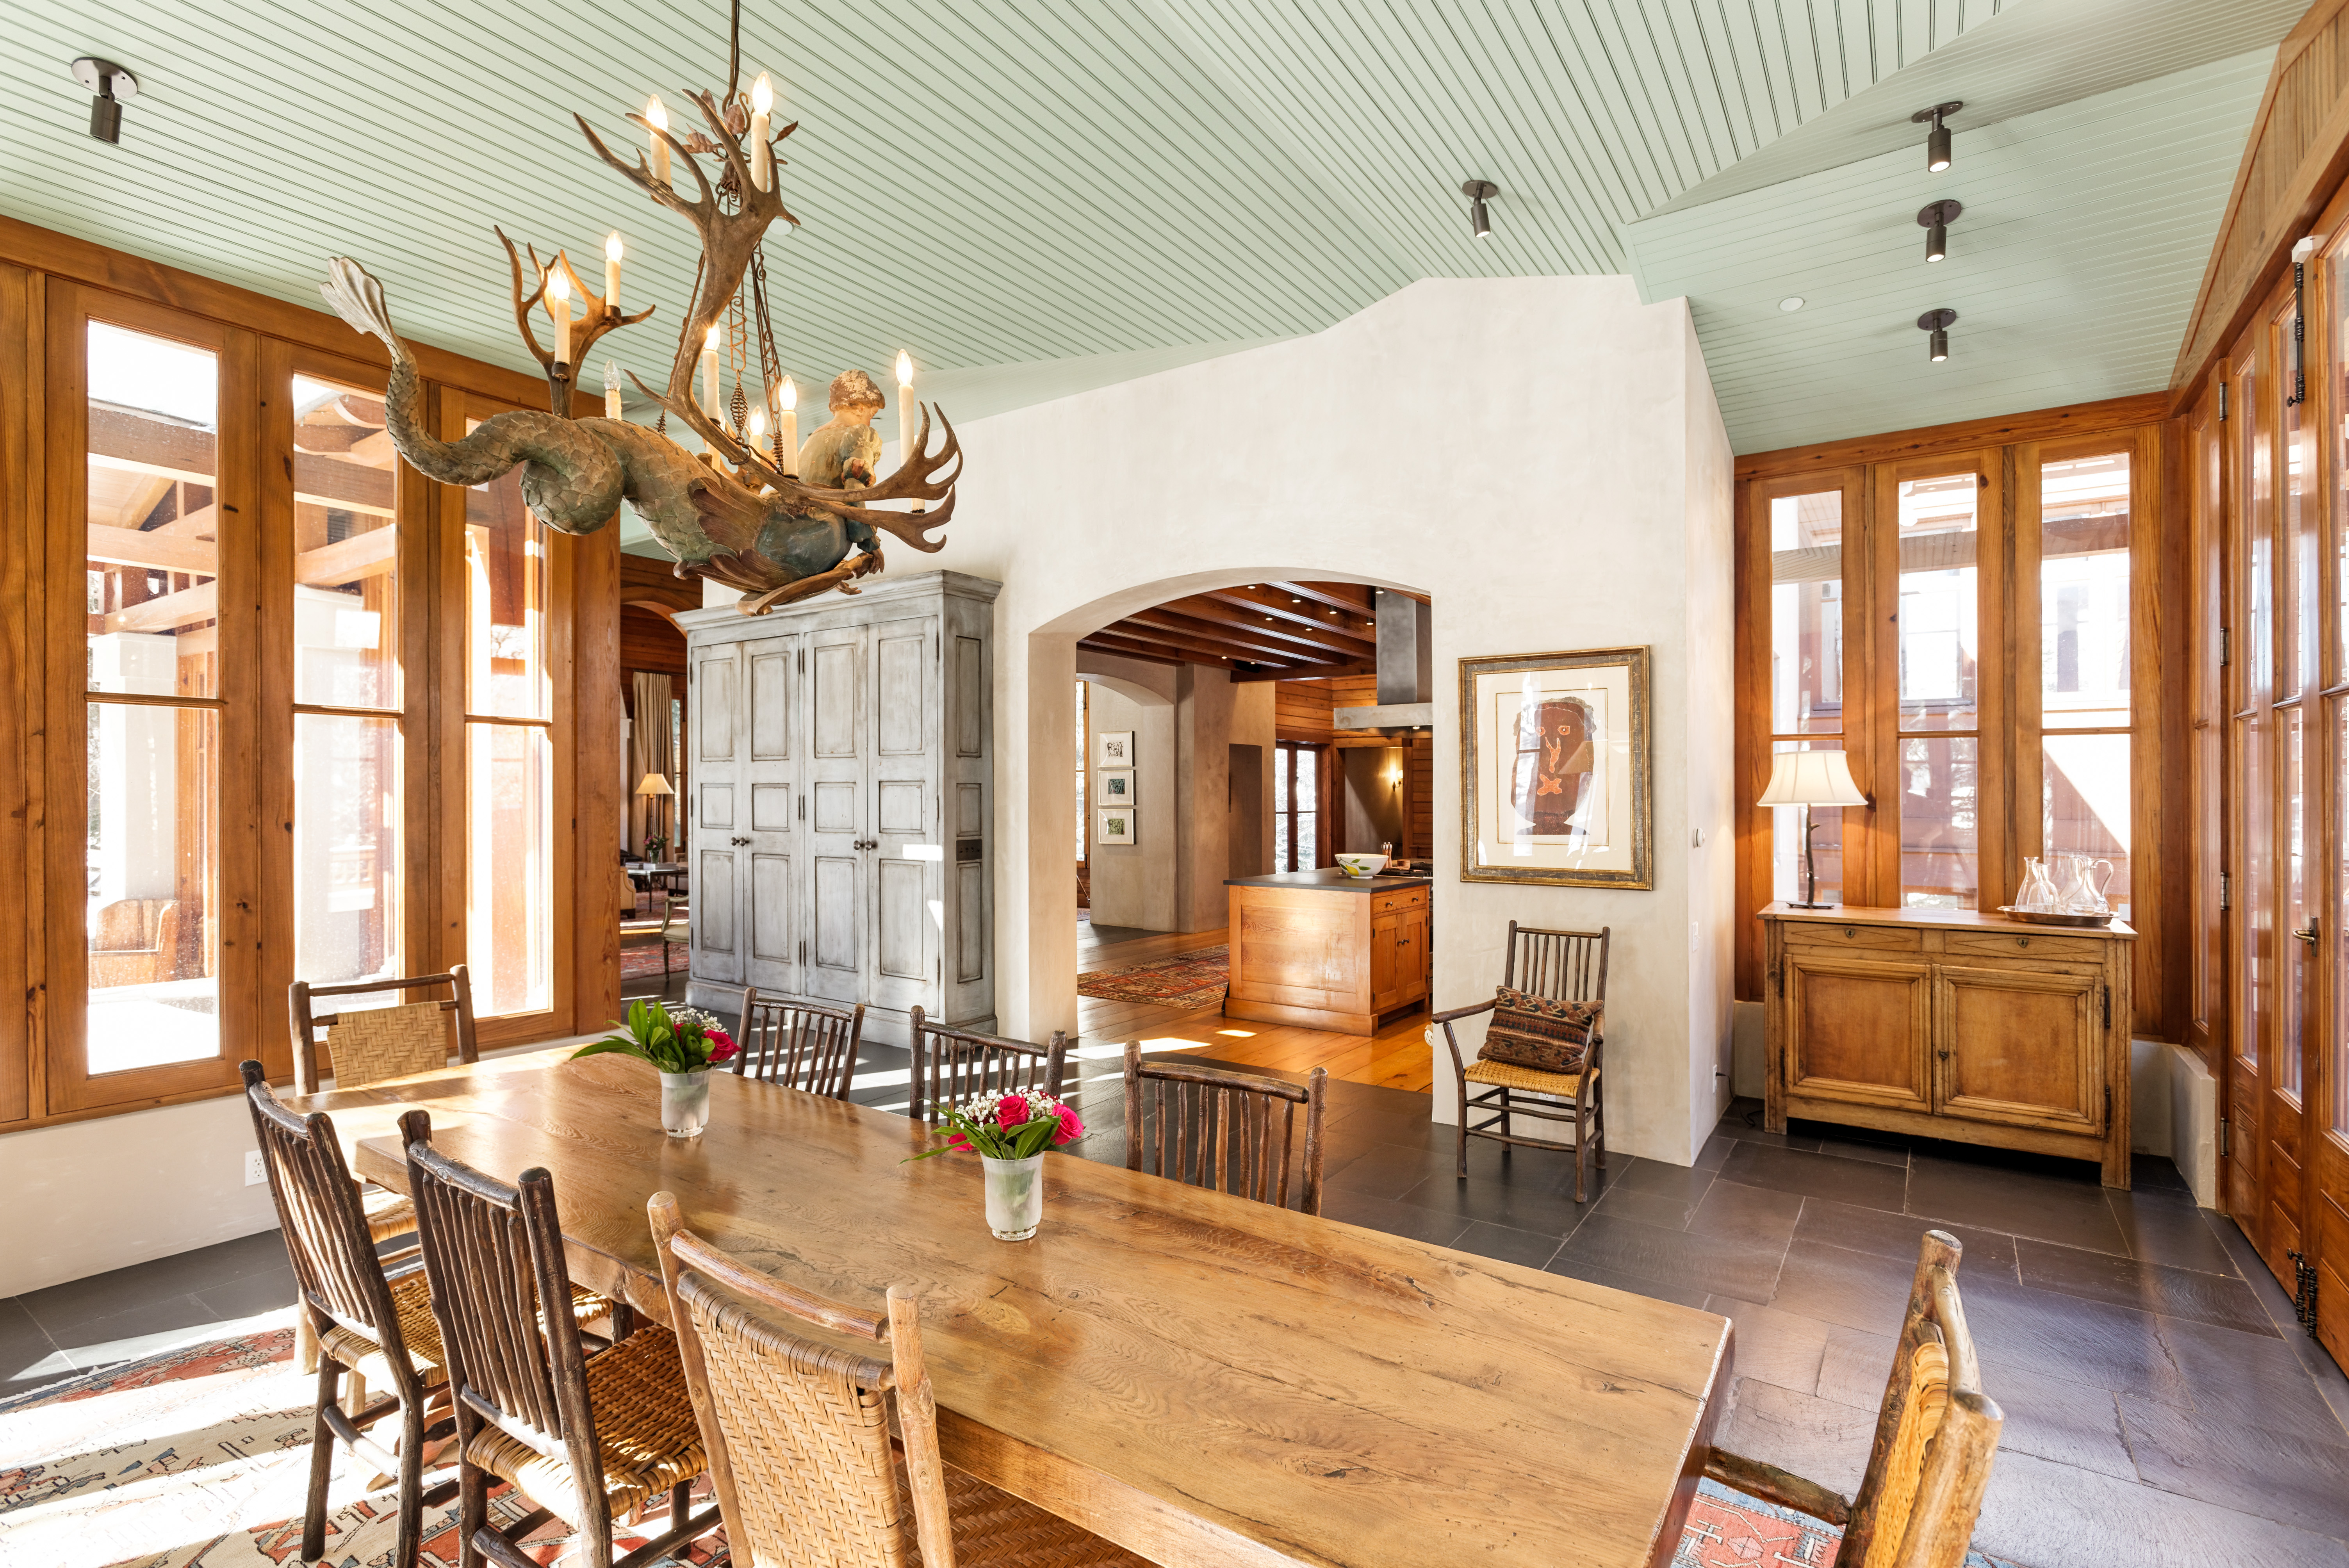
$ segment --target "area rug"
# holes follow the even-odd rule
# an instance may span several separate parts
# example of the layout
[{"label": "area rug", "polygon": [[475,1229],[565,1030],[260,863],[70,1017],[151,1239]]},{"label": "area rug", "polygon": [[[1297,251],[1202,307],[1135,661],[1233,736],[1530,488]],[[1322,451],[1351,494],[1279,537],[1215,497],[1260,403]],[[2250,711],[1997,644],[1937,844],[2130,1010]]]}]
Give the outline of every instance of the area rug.
[{"label": "area rug", "polygon": [[1077,988],[1080,995],[1096,999],[1151,1003],[1193,1009],[1221,1006],[1228,985],[1227,946],[1218,945],[1164,960],[1114,969],[1080,974]]},{"label": "area rug", "polygon": [[[1671,1560],[1671,1568],[1831,1568],[1841,1542],[1841,1531],[1811,1517],[1763,1501],[1705,1479],[1693,1498],[1680,1546]],[[1981,1553],[1969,1552],[1964,1568],[2002,1568]]]},{"label": "area rug", "polygon": [[[621,952],[621,969],[624,981],[664,977],[664,944],[657,940],[638,945],[623,945]],[[669,951],[667,962],[667,971],[678,975],[686,973],[689,965],[688,956],[681,943]]]}]

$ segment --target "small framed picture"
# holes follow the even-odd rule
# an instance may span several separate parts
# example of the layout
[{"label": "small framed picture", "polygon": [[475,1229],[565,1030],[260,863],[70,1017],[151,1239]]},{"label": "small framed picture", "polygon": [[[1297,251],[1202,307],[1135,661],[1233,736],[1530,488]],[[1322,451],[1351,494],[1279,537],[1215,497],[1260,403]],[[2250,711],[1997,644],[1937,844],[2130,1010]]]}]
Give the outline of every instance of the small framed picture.
[{"label": "small framed picture", "polygon": [[1102,769],[1099,777],[1099,800],[1107,805],[1128,805],[1133,800],[1134,773],[1131,769]]},{"label": "small framed picture", "polygon": [[1097,752],[1096,767],[1103,769],[1124,769],[1133,767],[1134,759],[1133,745],[1134,731],[1102,732],[1096,734]]},{"label": "small framed picture", "polygon": [[1106,846],[1130,846],[1135,843],[1133,813],[1129,808],[1097,808],[1097,827],[1095,843]]}]

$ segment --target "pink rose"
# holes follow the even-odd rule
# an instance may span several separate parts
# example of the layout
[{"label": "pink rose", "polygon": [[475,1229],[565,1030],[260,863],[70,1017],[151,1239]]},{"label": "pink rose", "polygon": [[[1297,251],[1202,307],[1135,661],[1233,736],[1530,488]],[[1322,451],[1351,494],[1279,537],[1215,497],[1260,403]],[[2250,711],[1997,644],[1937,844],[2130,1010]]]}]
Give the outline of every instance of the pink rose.
[{"label": "pink rose", "polygon": [[957,1151],[970,1151],[972,1147],[967,1136],[959,1131],[954,1131],[947,1134],[947,1146],[950,1150]]},{"label": "pink rose", "polygon": [[712,1062],[721,1062],[729,1059],[738,1054],[739,1047],[725,1031],[711,1028],[706,1032],[705,1037],[711,1045],[709,1058]]},{"label": "pink rose", "polygon": [[1007,1094],[1001,1098],[997,1108],[996,1119],[998,1125],[1008,1128],[1019,1126],[1029,1120],[1030,1108],[1024,1096],[1014,1094]]},{"label": "pink rose", "polygon": [[1054,1145],[1061,1145],[1083,1136],[1085,1129],[1076,1112],[1069,1106],[1062,1104],[1056,1108],[1054,1114],[1059,1125],[1053,1138]]}]

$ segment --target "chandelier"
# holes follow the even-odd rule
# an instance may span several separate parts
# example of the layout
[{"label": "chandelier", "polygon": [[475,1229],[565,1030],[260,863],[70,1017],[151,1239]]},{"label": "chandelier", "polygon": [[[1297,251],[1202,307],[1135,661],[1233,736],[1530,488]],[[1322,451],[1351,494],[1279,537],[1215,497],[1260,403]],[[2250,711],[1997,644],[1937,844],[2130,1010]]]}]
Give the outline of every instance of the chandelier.
[{"label": "chandelier", "polygon": [[[546,261],[496,231],[509,256],[515,320],[525,345],[545,371],[551,410],[501,412],[456,442],[438,439],[425,423],[417,361],[393,328],[380,284],[354,260],[333,258],[321,293],[354,329],[383,339],[394,361],[387,389],[388,430],[399,455],[425,477],[462,486],[486,483],[520,466],[524,503],[548,527],[576,535],[601,530],[627,500],[677,562],[676,572],[740,589],[740,610],[755,614],[833,589],[854,593],[854,580],[883,569],[880,534],[925,552],[944,547],[929,535],[950,520],[961,466],[958,441],[941,410],[941,445],[930,450],[930,409],[913,400],[910,356],[897,356],[899,466],[876,478],[883,442],[872,421],[887,404],[874,378],[859,368],[837,376],[829,387],[829,421],[798,442],[795,387],[781,372],[771,322],[763,240],[774,221],[797,223],[781,201],[778,149],[798,125],[772,126],[773,90],[766,75],[740,89],[740,0],[734,0],[726,93],[685,92],[702,124],[680,132],[657,95],[628,119],[645,132],[645,150],[624,159],[579,115],[573,116],[595,153],[653,201],[693,224],[700,239],[699,264],[665,387],[629,377],[662,411],[653,428],[622,419],[613,365],[605,363],[604,418],[573,418],[574,387],[594,346],[607,334],[651,316],[619,312],[623,248],[616,230],[606,241],[602,294],[591,290],[561,249]],[[701,452],[688,451],[667,433],[672,418],[699,438]],[[545,311],[551,342],[541,343],[534,318]]]}]

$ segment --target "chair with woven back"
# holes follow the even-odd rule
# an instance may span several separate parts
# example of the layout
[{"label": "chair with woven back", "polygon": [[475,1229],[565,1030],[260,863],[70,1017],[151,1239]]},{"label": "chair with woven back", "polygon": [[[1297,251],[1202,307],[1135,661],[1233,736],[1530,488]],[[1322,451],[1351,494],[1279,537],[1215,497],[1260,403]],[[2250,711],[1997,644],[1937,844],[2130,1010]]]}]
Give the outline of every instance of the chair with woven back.
[{"label": "chair with woven back", "polygon": [[1966,1559],[2002,1426],[2002,1410],[1982,1391],[1979,1363],[1955,1281],[1962,1245],[1946,1232],[1925,1232],[1869,1457],[1858,1491],[1850,1498],[1774,1466],[1717,1448],[1706,1451],[1703,1474],[1727,1487],[1838,1526],[1844,1533],[1830,1568],[1958,1568]]},{"label": "chair with woven back", "polygon": [[1139,1042],[1129,1042],[1124,1048],[1124,1087],[1128,1170],[1141,1171],[1288,1208],[1299,1108],[1305,1109],[1301,1153],[1296,1164],[1299,1211],[1319,1215],[1323,1188],[1323,1121],[1328,1071],[1317,1066],[1303,1086],[1270,1078],[1169,1061],[1144,1061]]},{"label": "chair with woven back", "polygon": [[[1610,926],[1592,932],[1526,928],[1512,920],[1509,924],[1503,980],[1495,998],[1434,1015],[1453,1059],[1458,1093],[1457,1175],[1467,1177],[1467,1140],[1481,1137],[1509,1146],[1570,1151],[1574,1161],[1576,1203],[1586,1202],[1586,1168],[1594,1156],[1598,1170],[1606,1170],[1603,1078],[1600,1072]],[[1495,1016],[1475,1061],[1464,1063],[1454,1026],[1456,1022],[1486,1012]],[[1523,1116],[1571,1126],[1570,1141],[1516,1136],[1513,1119]],[[1498,1059],[1504,1039],[1528,1047],[1516,1060]],[[1512,1098],[1519,1093],[1544,1097],[1550,1103],[1531,1103]],[[1555,1060],[1559,1067],[1530,1066],[1533,1060]],[[1494,1113],[1479,1123],[1475,1118],[1480,1110]]]},{"label": "chair with woven back", "polygon": [[[248,1105],[297,1288],[297,1318],[311,1328],[319,1373],[302,1542],[302,1562],[316,1562],[325,1551],[327,1488],[336,1441],[398,1479],[394,1568],[415,1568],[421,1549],[422,1462],[429,1396],[443,1385],[440,1341],[419,1264],[412,1253],[388,1271],[377,1253],[359,1197],[331,1121],[323,1111],[298,1116],[277,1100],[258,1061],[240,1064]],[[382,1449],[367,1429],[397,1414],[401,1434],[397,1453]],[[342,1377],[347,1369],[358,1382],[347,1411],[343,1408]],[[369,1402],[363,1390],[368,1380],[390,1390]]]},{"label": "chair with woven back", "polygon": [[919,1005],[911,1009],[911,1080],[908,1115],[916,1119],[935,1122],[945,1109],[967,1108],[975,1100],[1019,1091],[1060,1097],[1065,1068],[1068,1037],[1057,1029],[1045,1046],[931,1023]]},{"label": "chair with woven back", "polygon": [[[550,1518],[559,1518],[576,1533],[567,1563],[598,1568],[643,1568],[719,1525],[716,1510],[688,1514],[691,1482],[708,1468],[673,1334],[646,1326],[591,1357],[573,1314],[542,1312],[542,1304],[574,1299],[551,1176],[543,1168],[524,1171],[516,1185],[497,1181],[432,1148],[429,1113],[412,1109],[399,1119],[425,1267],[455,1409],[460,1552],[468,1567],[484,1558],[505,1568],[538,1568],[519,1543]],[[613,1523],[666,1494],[668,1529],[622,1557],[615,1558]],[[487,1496],[493,1477],[515,1487],[534,1507],[502,1532],[490,1522]]]},{"label": "chair with woven back", "polygon": [[832,1568],[1148,1568],[1144,1560],[1072,1523],[945,1463],[941,1457],[915,1292],[905,1284],[887,1287],[885,1306],[847,1305],[803,1291],[743,1265],[684,1226],[675,1197],[663,1191],[647,1205],[672,1319],[735,1563],[820,1564]]},{"label": "chair with woven back", "polygon": [[761,996],[754,986],[745,986],[736,1042],[740,1051],[726,1064],[739,1076],[843,1100],[849,1099],[862,1038],[864,1006],[842,1008],[818,1003]]}]

